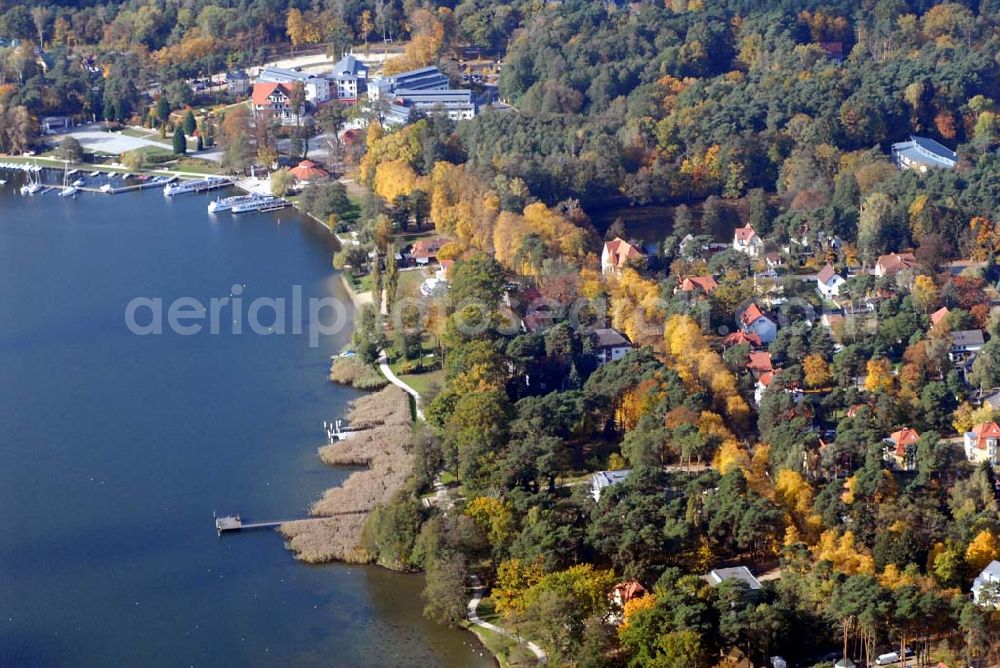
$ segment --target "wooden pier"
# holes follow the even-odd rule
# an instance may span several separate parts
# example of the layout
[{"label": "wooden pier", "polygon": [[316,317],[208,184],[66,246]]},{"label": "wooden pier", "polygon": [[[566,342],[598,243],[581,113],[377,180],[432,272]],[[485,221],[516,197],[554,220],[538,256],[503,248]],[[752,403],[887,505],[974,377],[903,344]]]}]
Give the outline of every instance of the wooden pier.
[{"label": "wooden pier", "polygon": [[272,529],[284,524],[292,522],[313,521],[318,521],[331,519],[338,516],[359,514],[368,511],[350,511],[346,512],[335,513],[331,515],[276,521],[256,522],[248,523],[243,521],[239,515],[215,517],[215,525],[217,532],[220,536],[224,533],[246,530],[261,529]]}]

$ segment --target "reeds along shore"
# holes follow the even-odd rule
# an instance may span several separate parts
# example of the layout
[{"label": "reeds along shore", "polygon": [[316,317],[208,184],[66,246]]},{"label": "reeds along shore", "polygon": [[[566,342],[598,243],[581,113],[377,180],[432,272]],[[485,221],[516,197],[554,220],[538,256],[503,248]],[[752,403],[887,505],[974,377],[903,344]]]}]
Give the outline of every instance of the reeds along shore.
[{"label": "reeds along shore", "polygon": [[405,483],[412,471],[412,459],[407,450],[411,435],[412,420],[408,395],[396,386],[390,386],[377,393],[365,396],[352,403],[347,419],[352,429],[360,430],[346,440],[319,448],[320,459],[329,465],[367,465],[367,470],[352,473],[341,486],[329,489],[313,504],[310,514],[317,517],[329,516],[335,513],[355,513],[333,516],[325,521],[290,522],[282,525],[279,529],[288,540],[287,544],[298,559],[311,563],[322,563],[337,560],[354,563],[367,563],[372,557],[361,545],[362,531],[371,511],[380,503],[386,503]]}]

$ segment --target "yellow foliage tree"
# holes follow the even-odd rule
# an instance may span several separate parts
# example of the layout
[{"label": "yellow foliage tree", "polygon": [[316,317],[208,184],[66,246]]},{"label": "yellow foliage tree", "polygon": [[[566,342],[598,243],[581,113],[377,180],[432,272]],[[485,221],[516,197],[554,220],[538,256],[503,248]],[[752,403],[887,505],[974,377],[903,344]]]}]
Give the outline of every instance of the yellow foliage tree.
[{"label": "yellow foliage tree", "polygon": [[867,374],[864,385],[866,390],[873,393],[880,392],[884,392],[891,393],[894,386],[894,378],[890,361],[886,358],[880,358],[867,361],[866,370]]},{"label": "yellow foliage tree", "polygon": [[915,277],[911,290],[911,294],[915,307],[926,314],[938,301],[938,291],[933,278],[922,274]]},{"label": "yellow foliage tree", "polygon": [[497,569],[497,577],[491,595],[495,603],[496,611],[500,614],[506,616],[520,612],[523,608],[521,597],[525,591],[539,582],[544,574],[541,559],[531,562],[525,562],[519,559],[510,559],[500,563]]},{"label": "yellow foliage tree", "polygon": [[965,560],[969,567],[976,572],[980,571],[1000,555],[1000,547],[994,534],[989,529],[984,529],[971,541],[966,551]]},{"label": "yellow foliage tree", "polygon": [[645,610],[653,608],[656,603],[656,598],[655,594],[648,594],[648,595],[632,598],[624,604],[622,614],[623,620],[618,629],[618,633],[620,634],[627,629],[631,617],[641,610]]},{"label": "yellow foliage tree", "polygon": [[829,365],[820,354],[810,354],[805,357],[802,364],[805,384],[809,388],[823,388],[828,386],[833,378]]},{"label": "yellow foliage tree", "polygon": [[374,180],[374,186],[375,192],[391,203],[399,196],[407,196],[423,185],[423,180],[406,161],[398,159],[381,163],[376,168]]},{"label": "yellow foliage tree", "polygon": [[849,575],[874,574],[874,561],[871,555],[863,544],[856,544],[853,532],[847,531],[841,535],[837,529],[831,529],[823,532],[817,545],[812,548],[812,552],[817,560],[828,561],[833,564],[834,570]]},{"label": "yellow foliage tree", "polygon": [[495,548],[505,545],[513,536],[515,531],[513,514],[509,504],[495,497],[484,496],[475,498],[465,506],[464,514],[471,518],[486,536],[491,546]]}]

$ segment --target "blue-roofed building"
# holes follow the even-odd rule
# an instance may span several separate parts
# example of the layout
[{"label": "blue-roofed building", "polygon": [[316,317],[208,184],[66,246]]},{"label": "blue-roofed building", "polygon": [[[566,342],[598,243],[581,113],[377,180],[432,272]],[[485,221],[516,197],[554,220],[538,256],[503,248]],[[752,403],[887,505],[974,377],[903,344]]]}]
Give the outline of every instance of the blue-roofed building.
[{"label": "blue-roofed building", "polygon": [[957,154],[933,139],[911,135],[909,141],[892,144],[892,155],[893,161],[899,169],[911,169],[925,174],[929,169],[953,169],[957,163]]},{"label": "blue-roofed building", "polygon": [[604,490],[609,487],[625,480],[631,473],[632,469],[622,469],[624,470],[602,471],[598,471],[591,476],[591,495],[595,501],[599,501]]},{"label": "blue-roofed building", "polygon": [[449,86],[449,79],[436,67],[431,66],[386,77],[380,77],[371,81],[369,88],[369,97],[373,100],[377,100],[384,95],[389,96],[396,95],[398,91],[418,91],[447,90]]},{"label": "blue-roofed building", "polygon": [[368,77],[368,66],[351,54],[347,54],[333,66],[333,70],[327,77],[331,83],[331,92],[336,92],[336,98],[344,103],[351,104],[355,103],[360,94],[365,91]]}]

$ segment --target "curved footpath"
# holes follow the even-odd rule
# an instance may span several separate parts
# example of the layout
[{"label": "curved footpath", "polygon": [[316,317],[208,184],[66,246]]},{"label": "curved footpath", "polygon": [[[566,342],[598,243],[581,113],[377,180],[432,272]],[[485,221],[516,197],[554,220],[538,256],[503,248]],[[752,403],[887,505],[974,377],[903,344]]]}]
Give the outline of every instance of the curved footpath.
[{"label": "curved footpath", "polygon": [[[476,612],[485,590],[477,575],[473,575],[469,577],[472,582],[473,596],[468,604],[468,620],[473,626],[477,626],[526,644],[528,648],[535,656],[539,663],[547,663],[547,656],[545,651],[535,643],[507,630],[480,619]],[[414,398],[416,417],[423,421],[424,417],[421,407],[421,397],[418,392],[396,376],[389,366],[386,352],[382,350],[379,360],[379,369],[389,382],[405,391]]]},{"label": "curved footpath", "polygon": [[527,640],[516,634],[506,630],[491,623],[482,621],[478,616],[477,612],[478,606],[481,601],[484,589],[478,577],[474,575],[470,577],[473,584],[473,597],[468,604],[468,619],[471,624],[478,626],[526,644],[528,648],[535,656],[539,663],[547,663],[547,654],[536,643]]},{"label": "curved footpath", "polygon": [[389,366],[386,352],[382,351],[379,358],[379,367],[382,374],[394,385],[402,389],[414,398],[415,404],[415,411],[417,419],[424,420],[424,417],[421,406],[421,398],[419,393],[396,376]]}]

